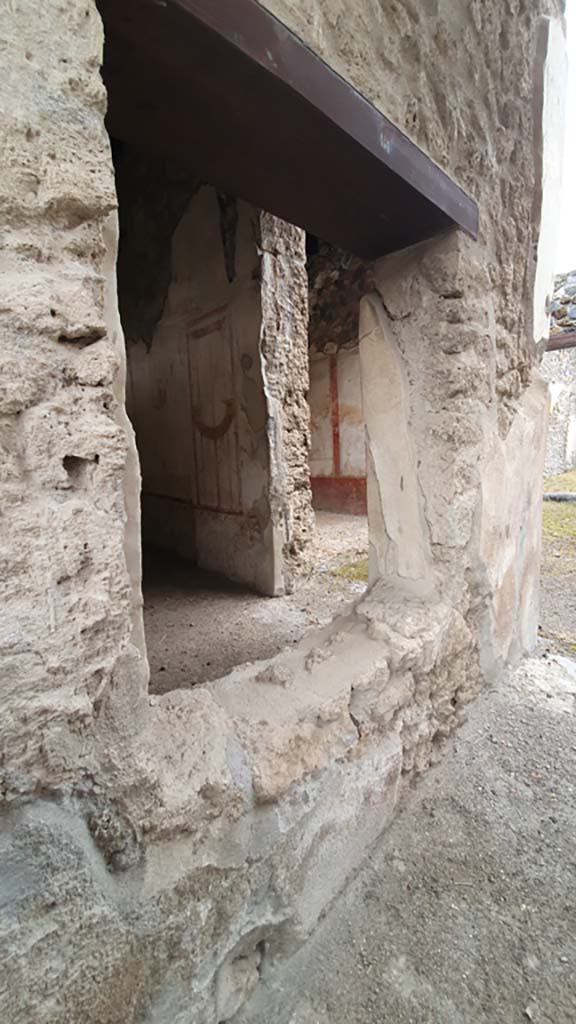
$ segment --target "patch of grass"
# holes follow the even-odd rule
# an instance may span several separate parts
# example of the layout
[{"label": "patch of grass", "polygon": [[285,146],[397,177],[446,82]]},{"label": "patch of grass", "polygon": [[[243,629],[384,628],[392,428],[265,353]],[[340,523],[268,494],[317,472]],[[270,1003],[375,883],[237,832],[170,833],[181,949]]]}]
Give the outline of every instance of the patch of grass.
[{"label": "patch of grass", "polygon": [[[541,636],[556,650],[573,658],[576,653],[576,642],[574,632],[574,617],[569,596],[576,585],[576,502],[556,502],[544,501],[542,507],[542,535],[543,539],[542,560],[542,619]],[[576,469],[544,480],[544,490],[550,492],[576,492]]]},{"label": "patch of grass", "polygon": [[352,581],[367,582],[368,578],[368,557],[365,556],[357,560],[345,563],[333,571],[333,575],[348,581]]},{"label": "patch of grass", "polygon": [[555,541],[562,540],[576,542],[576,503],[544,502],[542,511],[543,531],[544,540]]},{"label": "patch of grass", "polygon": [[549,477],[544,480],[544,492],[576,492],[576,468],[559,475]]},{"label": "patch of grass", "polygon": [[544,502],[542,512],[543,558],[542,567],[544,573],[549,576],[554,577],[571,575],[576,572],[576,503],[562,503]]}]

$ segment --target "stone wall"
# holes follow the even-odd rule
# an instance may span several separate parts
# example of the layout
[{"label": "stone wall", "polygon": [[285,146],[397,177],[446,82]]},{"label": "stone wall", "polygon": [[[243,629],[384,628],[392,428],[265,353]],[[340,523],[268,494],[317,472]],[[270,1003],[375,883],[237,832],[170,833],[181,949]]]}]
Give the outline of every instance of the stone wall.
[{"label": "stone wall", "polygon": [[[546,352],[541,365],[542,374],[549,384],[550,400],[550,411],[545,464],[546,475],[560,474],[576,466],[576,348]],[[576,271],[557,276],[551,308],[551,336],[556,339],[569,332],[576,332]]]},{"label": "stone wall", "polygon": [[335,354],[339,348],[353,348],[358,346],[359,315],[360,299],[370,290],[371,268],[365,262],[354,256],[324,242],[318,242],[316,251],[309,255],[307,262],[309,286],[309,343],[311,356],[321,353],[326,355]]},{"label": "stone wall", "polygon": [[268,411],[268,429],[271,470],[270,502],[272,523],[281,546],[284,586],[287,591],[292,590],[298,576],[307,570],[309,556],[308,547],[314,524],[311,500],[309,461],[310,439],[310,416],[306,396],[309,382],[308,365],[308,290],[305,262],[305,232],[263,212],[260,219],[262,322],[260,348],[263,379]]},{"label": "stone wall", "polygon": [[[550,25],[543,18],[557,18],[563,9],[563,0],[507,0],[506,4],[490,0],[402,0],[384,4],[366,0],[264,0],[264,5],[389,118],[478,201],[480,212],[480,241],[473,254],[469,272],[474,276],[483,264],[491,279],[497,350],[497,396],[504,431],[536,358],[531,341],[541,341],[541,330],[534,325],[533,296],[536,267],[534,256],[540,230],[540,210],[544,189],[543,130],[543,67]],[[547,69],[561,75],[566,60],[559,41],[552,40],[557,50]],[[549,136],[547,148],[556,164],[562,131],[557,137]],[[546,266],[550,293],[554,266]],[[555,94],[548,106],[559,105],[559,96]],[[562,37],[553,20],[551,32]]]},{"label": "stone wall", "polygon": [[550,306],[551,318],[551,335],[557,335],[569,331],[576,331],[576,270],[558,275],[555,279],[554,292]]},{"label": "stone wall", "polygon": [[[219,1024],[230,1019],[275,963],[302,942],[385,826],[406,784],[435,761],[481,684],[534,640],[540,504],[537,481],[547,400],[536,373],[532,316],[533,255],[538,236],[542,137],[540,81],[544,54],[538,16],[553,12],[552,2],[435,0],[415,5],[274,0],[274,8],[325,59],[377,104],[479,199],[482,230],[478,244],[456,233],[389,258],[375,267],[374,288],[362,301],[360,339],[368,449],[371,587],[353,610],[286,653],[190,691],[149,698],[139,590],[139,471],[124,402],[124,350],[116,291],[116,199],[99,69],[103,33],[93,4],[52,0],[30,12],[21,1],[8,6],[0,28],[8,69],[0,82],[3,174],[0,195],[5,237],[2,315],[2,702],[2,914],[0,918],[0,1008],[4,1020],[42,1024]],[[274,224],[262,224],[263,276],[271,283],[262,340],[263,378],[272,406],[288,410],[270,450],[285,450],[272,512],[305,538],[309,523],[302,469],[308,434],[301,372],[292,380],[293,341],[305,322],[304,240],[296,231],[280,244]]]}]

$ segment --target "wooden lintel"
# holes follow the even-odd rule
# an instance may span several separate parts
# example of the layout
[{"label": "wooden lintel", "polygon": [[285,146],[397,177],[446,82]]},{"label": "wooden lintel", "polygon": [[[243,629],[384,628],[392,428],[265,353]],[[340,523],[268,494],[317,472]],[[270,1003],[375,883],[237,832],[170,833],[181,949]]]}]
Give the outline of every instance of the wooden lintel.
[{"label": "wooden lintel", "polygon": [[377,258],[456,226],[475,237],[478,229],[478,206],[451,178],[357,91],[327,65],[296,36],[254,0],[97,0],[104,23],[106,40],[103,76],[109,92],[108,130],[115,138],[185,160],[210,183],[303,227],[314,234],[366,258]]}]

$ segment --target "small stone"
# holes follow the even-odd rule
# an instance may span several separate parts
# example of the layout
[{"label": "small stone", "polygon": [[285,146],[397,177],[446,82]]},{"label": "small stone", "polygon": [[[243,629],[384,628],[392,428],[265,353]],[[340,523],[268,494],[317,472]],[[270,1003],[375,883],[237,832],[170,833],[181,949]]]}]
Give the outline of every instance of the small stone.
[{"label": "small stone", "polygon": [[306,657],[305,662],[305,669],[309,672],[317,665],[323,662],[332,656],[332,651],[331,651],[325,647],[316,647],[311,650]]},{"label": "small stone", "polygon": [[286,666],[281,664],[273,663],[264,668],[256,677],[256,682],[263,684],[285,687],[291,683],[293,679],[293,672]]}]

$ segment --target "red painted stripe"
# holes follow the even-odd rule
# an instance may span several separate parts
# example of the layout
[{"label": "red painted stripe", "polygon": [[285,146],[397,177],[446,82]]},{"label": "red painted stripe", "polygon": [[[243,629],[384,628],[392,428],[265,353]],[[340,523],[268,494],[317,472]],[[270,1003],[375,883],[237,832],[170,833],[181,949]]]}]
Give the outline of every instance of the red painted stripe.
[{"label": "red painted stripe", "polygon": [[222,317],[209,323],[205,326],[194,329],[188,329],[188,339],[198,340],[217,332],[223,328],[226,322],[226,317]]},{"label": "red painted stripe", "polygon": [[225,303],[208,310],[194,317],[192,315],[189,319],[190,326],[197,325],[208,318],[216,316],[218,314],[226,313],[228,309],[228,304]]},{"label": "red painted stripe", "polygon": [[319,510],[358,515],[367,515],[367,483],[365,477],[311,477],[311,484],[314,508]]},{"label": "red painted stripe", "polygon": [[337,355],[330,355],[330,396],[331,416],[333,459],[333,472],[334,476],[339,476],[341,468],[340,437],[339,410],[338,384],[337,367]]}]

